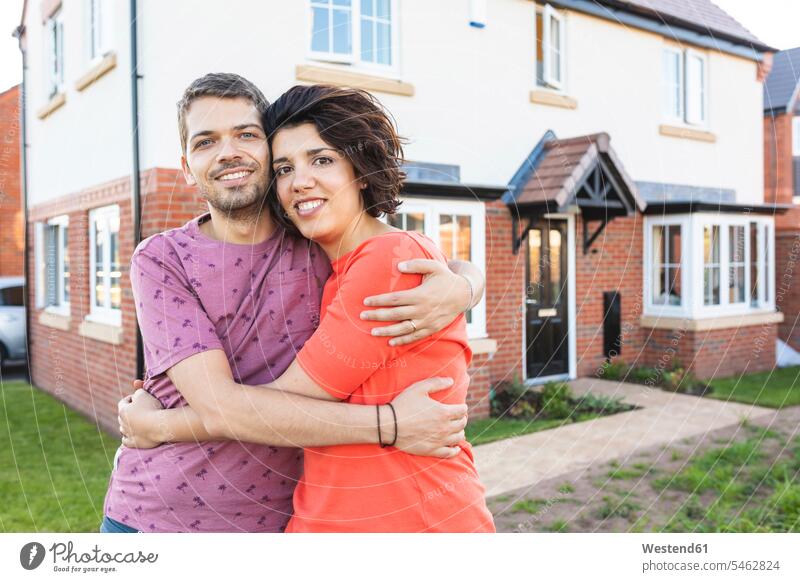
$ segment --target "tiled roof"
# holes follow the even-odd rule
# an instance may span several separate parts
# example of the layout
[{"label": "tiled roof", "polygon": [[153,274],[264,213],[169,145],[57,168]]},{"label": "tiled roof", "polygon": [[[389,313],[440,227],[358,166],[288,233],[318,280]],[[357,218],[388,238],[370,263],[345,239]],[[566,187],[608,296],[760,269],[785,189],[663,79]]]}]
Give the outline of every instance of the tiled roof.
[{"label": "tiled roof", "polygon": [[599,3],[650,16],[654,16],[663,22],[679,21],[685,25],[695,29],[701,29],[707,33],[720,35],[754,47],[761,50],[768,48],[762,41],[726,12],[709,0],[595,0]]},{"label": "tiled roof", "polygon": [[764,110],[770,112],[781,112],[791,108],[795,105],[800,84],[800,47],[782,51],[775,54],[772,69],[764,85]]},{"label": "tiled roof", "polygon": [[549,139],[543,143],[531,169],[520,184],[514,185],[513,202],[518,205],[537,204],[545,204],[556,209],[562,209],[572,202],[579,188],[591,170],[602,160],[609,169],[613,170],[615,177],[626,192],[635,206],[641,211],[644,207],[644,202],[638,194],[636,186],[628,176],[610,145],[610,138],[606,132],[567,139]]}]

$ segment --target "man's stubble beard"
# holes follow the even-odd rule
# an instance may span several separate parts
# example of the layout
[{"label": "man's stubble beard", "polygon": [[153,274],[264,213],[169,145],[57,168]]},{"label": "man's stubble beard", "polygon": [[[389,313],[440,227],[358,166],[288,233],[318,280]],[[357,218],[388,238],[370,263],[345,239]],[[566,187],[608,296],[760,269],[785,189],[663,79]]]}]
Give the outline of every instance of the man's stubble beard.
[{"label": "man's stubble beard", "polygon": [[265,180],[265,184],[259,183],[247,187],[251,192],[244,190],[236,190],[231,193],[221,193],[214,189],[210,189],[206,186],[200,188],[200,192],[205,200],[218,211],[224,214],[226,218],[235,222],[244,222],[251,223],[257,221],[265,211],[268,185]]}]

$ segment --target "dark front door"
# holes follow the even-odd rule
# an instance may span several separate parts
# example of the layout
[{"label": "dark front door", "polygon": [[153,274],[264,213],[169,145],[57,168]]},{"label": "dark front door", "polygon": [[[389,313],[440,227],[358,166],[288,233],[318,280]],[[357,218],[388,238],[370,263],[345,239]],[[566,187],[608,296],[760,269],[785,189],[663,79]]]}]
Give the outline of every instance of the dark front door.
[{"label": "dark front door", "polygon": [[533,378],[568,373],[568,340],[567,279],[567,220],[543,220],[532,225],[527,237],[526,335],[527,378]]}]

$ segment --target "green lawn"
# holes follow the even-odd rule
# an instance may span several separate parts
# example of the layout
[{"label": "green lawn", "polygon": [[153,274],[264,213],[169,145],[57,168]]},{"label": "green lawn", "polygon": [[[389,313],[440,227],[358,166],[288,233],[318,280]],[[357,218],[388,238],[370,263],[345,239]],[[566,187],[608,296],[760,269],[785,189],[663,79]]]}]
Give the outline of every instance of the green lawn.
[{"label": "green lawn", "polygon": [[102,506],[114,454],[119,442],[49,395],[34,389],[27,382],[2,382],[0,386],[0,532],[82,532],[97,531],[102,515]]},{"label": "green lawn", "polygon": [[708,383],[713,387],[713,392],[707,396],[717,399],[734,401],[774,408],[781,408],[800,404],[800,367],[790,367],[786,368],[777,368],[768,372],[746,374],[730,378],[714,379]]},{"label": "green lawn", "polygon": [[581,414],[577,418],[541,420],[529,420],[498,418],[489,418],[470,421],[465,430],[467,440],[473,445],[478,445],[548,429],[571,423],[587,420],[601,416],[597,414]]}]

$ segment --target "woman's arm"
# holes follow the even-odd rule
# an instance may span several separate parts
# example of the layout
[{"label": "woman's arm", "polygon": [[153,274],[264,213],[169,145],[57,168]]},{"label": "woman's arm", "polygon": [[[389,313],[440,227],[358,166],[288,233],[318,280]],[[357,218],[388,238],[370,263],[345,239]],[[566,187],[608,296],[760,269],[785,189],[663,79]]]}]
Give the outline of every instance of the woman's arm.
[{"label": "woman's arm", "polygon": [[427,259],[414,259],[399,264],[398,269],[404,273],[424,274],[423,282],[415,288],[368,297],[364,301],[364,305],[380,308],[363,311],[360,315],[362,319],[370,321],[394,321],[399,323],[374,328],[373,335],[393,338],[388,343],[393,346],[400,346],[421,340],[443,329],[462,313],[478,304],[482,298],[485,290],[485,278],[480,269],[470,262],[451,259],[446,265],[438,261]]}]

